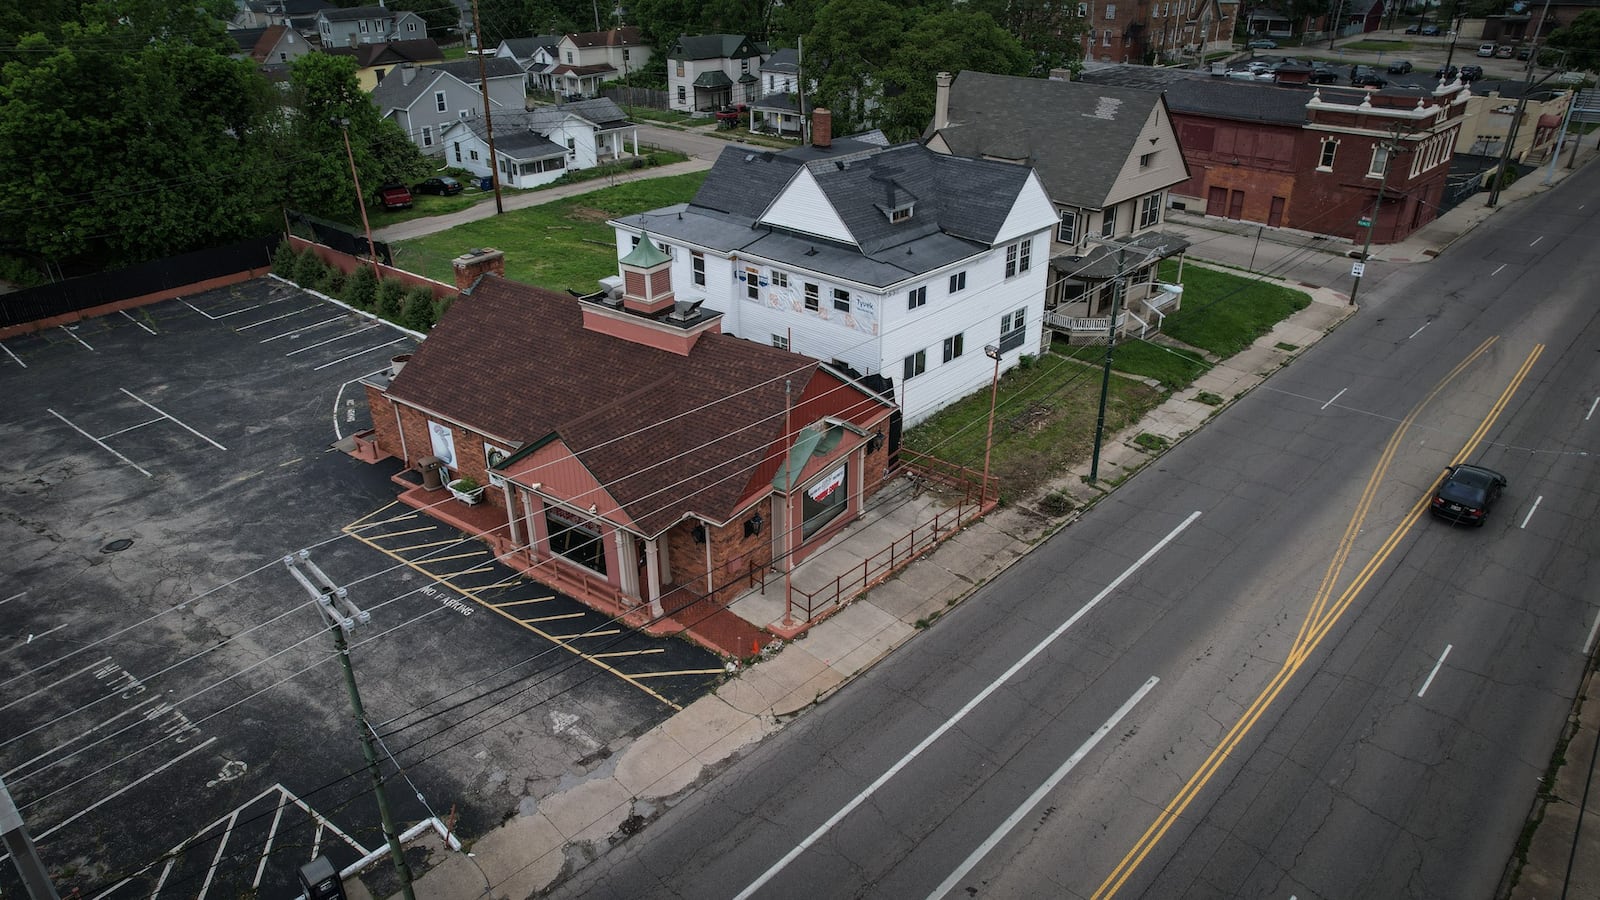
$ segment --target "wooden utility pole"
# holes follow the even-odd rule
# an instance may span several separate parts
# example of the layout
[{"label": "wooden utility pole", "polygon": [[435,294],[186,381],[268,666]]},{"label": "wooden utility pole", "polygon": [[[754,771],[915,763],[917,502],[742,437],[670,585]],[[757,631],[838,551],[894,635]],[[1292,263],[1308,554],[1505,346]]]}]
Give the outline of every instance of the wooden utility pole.
[{"label": "wooden utility pole", "polygon": [[503,214],[504,210],[492,119],[490,98],[486,73],[486,66],[478,9],[478,0],[472,0],[473,25],[480,78],[480,86],[484,115],[491,172],[491,181],[494,191],[497,214]]}]

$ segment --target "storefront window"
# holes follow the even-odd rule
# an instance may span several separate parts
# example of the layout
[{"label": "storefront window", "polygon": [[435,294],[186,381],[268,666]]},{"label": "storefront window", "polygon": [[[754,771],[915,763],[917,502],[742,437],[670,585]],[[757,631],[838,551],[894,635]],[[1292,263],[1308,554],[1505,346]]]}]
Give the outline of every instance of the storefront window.
[{"label": "storefront window", "polygon": [[839,466],[805,489],[802,500],[802,536],[807,539],[846,510],[848,498],[847,475],[847,464],[842,462]]},{"label": "storefront window", "polygon": [[551,508],[546,508],[546,524],[551,552],[600,574],[606,576],[606,561],[602,536],[597,527],[591,523],[582,521]]}]

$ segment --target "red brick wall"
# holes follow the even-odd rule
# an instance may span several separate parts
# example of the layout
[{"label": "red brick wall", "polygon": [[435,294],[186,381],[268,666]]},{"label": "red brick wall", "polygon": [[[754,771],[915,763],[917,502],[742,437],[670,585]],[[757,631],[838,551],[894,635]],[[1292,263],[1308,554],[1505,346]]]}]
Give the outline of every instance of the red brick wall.
[{"label": "red brick wall", "polygon": [[[433,455],[432,442],[428,426],[430,420],[451,427],[458,465],[449,477],[471,476],[480,485],[489,486],[487,466],[483,451],[484,436],[448,422],[431,418],[413,407],[396,402],[369,386],[368,391],[372,414],[375,436],[381,449],[401,459],[407,467],[414,467],[422,458]],[[490,488],[483,493],[485,501],[500,508],[506,507],[502,490]],[[400,428],[396,429],[394,411],[397,406],[400,412]],[[400,438],[402,431],[404,436],[404,452]]]},{"label": "red brick wall", "polygon": [[[709,527],[713,596],[718,603],[725,605],[750,586],[749,574],[751,565],[760,573],[772,564],[772,520],[769,501],[763,501],[748,512],[738,517],[726,527]],[[682,587],[684,591],[699,595],[706,593],[706,545],[693,540],[693,529],[699,522],[690,519],[671,529],[666,536],[673,585]],[[758,534],[745,537],[744,524],[758,510],[766,523]]]},{"label": "red brick wall", "polygon": [[[297,253],[310,249],[327,263],[347,274],[359,266],[372,266],[371,261],[340,252],[326,246],[291,235],[287,238]],[[424,285],[433,290],[436,299],[458,294],[456,287],[380,263],[377,266],[380,277],[396,279],[404,283],[408,288],[415,285]]]}]

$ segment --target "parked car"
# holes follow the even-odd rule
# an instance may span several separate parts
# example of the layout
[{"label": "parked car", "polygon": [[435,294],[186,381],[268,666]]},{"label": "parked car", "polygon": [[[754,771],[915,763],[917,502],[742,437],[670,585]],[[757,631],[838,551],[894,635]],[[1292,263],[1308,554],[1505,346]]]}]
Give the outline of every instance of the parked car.
[{"label": "parked car", "polygon": [[1246,46],[1250,50],[1263,49],[1277,49],[1278,45],[1273,41],[1269,39],[1255,39],[1248,42]]},{"label": "parked car", "polygon": [[1495,57],[1500,58],[1508,59],[1512,58],[1515,52],[1515,48],[1510,45],[1498,45],[1495,50]]},{"label": "parked car", "polygon": [[1321,64],[1315,64],[1312,68],[1309,81],[1314,84],[1334,84],[1338,82],[1339,78],[1338,72],[1331,67]]},{"label": "parked car", "polygon": [[1435,78],[1442,80],[1452,80],[1456,78],[1459,72],[1458,66],[1450,65],[1446,66],[1442,65],[1435,72]]},{"label": "parked car", "polygon": [[1379,88],[1386,86],[1388,82],[1374,68],[1364,65],[1354,65],[1351,71],[1351,84],[1358,86],[1367,86]]},{"label": "parked car", "polygon": [[1507,485],[1507,479],[1497,471],[1473,465],[1463,464],[1448,468],[1430,504],[1430,511],[1436,516],[1458,524],[1464,522],[1479,526],[1483,525],[1491,507]]},{"label": "parked car", "polygon": [[1439,26],[1430,24],[1423,27],[1420,34],[1424,36],[1441,36],[1441,30]]},{"label": "parked car", "polygon": [[455,178],[447,176],[437,176],[429,178],[415,186],[415,192],[421,194],[431,194],[443,196],[449,196],[461,193],[464,186]]},{"label": "parked car", "polygon": [[1413,64],[1408,60],[1401,59],[1392,61],[1388,67],[1389,74],[1405,74],[1413,71]]},{"label": "parked car", "polygon": [[1518,49],[1515,57],[1519,60],[1525,61],[1530,59],[1532,55],[1532,48],[1524,46]]},{"label": "parked car", "polygon": [[1405,29],[1404,33],[1408,35],[1416,35],[1421,34],[1422,26],[1420,23],[1409,26]]},{"label": "parked car", "polygon": [[413,207],[413,198],[409,190],[405,185],[398,183],[387,183],[379,187],[379,198],[384,208],[391,210]]},{"label": "parked car", "polygon": [[1461,67],[1459,75],[1462,81],[1469,82],[1475,81],[1481,79],[1484,74],[1482,67],[1477,65],[1466,65]]},{"label": "parked car", "polygon": [[1494,56],[1496,48],[1496,44],[1492,43],[1483,43],[1477,48],[1476,55],[1479,57],[1489,58]]}]

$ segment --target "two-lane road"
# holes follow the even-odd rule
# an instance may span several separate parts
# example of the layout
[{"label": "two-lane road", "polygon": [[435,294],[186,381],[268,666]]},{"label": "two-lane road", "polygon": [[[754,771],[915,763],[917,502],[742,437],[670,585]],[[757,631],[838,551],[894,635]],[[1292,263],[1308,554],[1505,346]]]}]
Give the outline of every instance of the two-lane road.
[{"label": "two-lane road", "polygon": [[[1369,293],[1361,314],[875,669],[764,745],[563,887],[562,896],[801,897],[1491,897],[1568,709],[1596,613],[1593,521],[1600,492],[1593,453],[1600,444],[1600,331],[1591,297],[1600,261],[1584,252],[1600,235],[1600,172],[1591,170],[1492,222],[1439,258]],[[1453,528],[1429,519],[1426,502],[1443,467],[1464,459],[1504,471],[1511,485],[1484,529]]]}]

